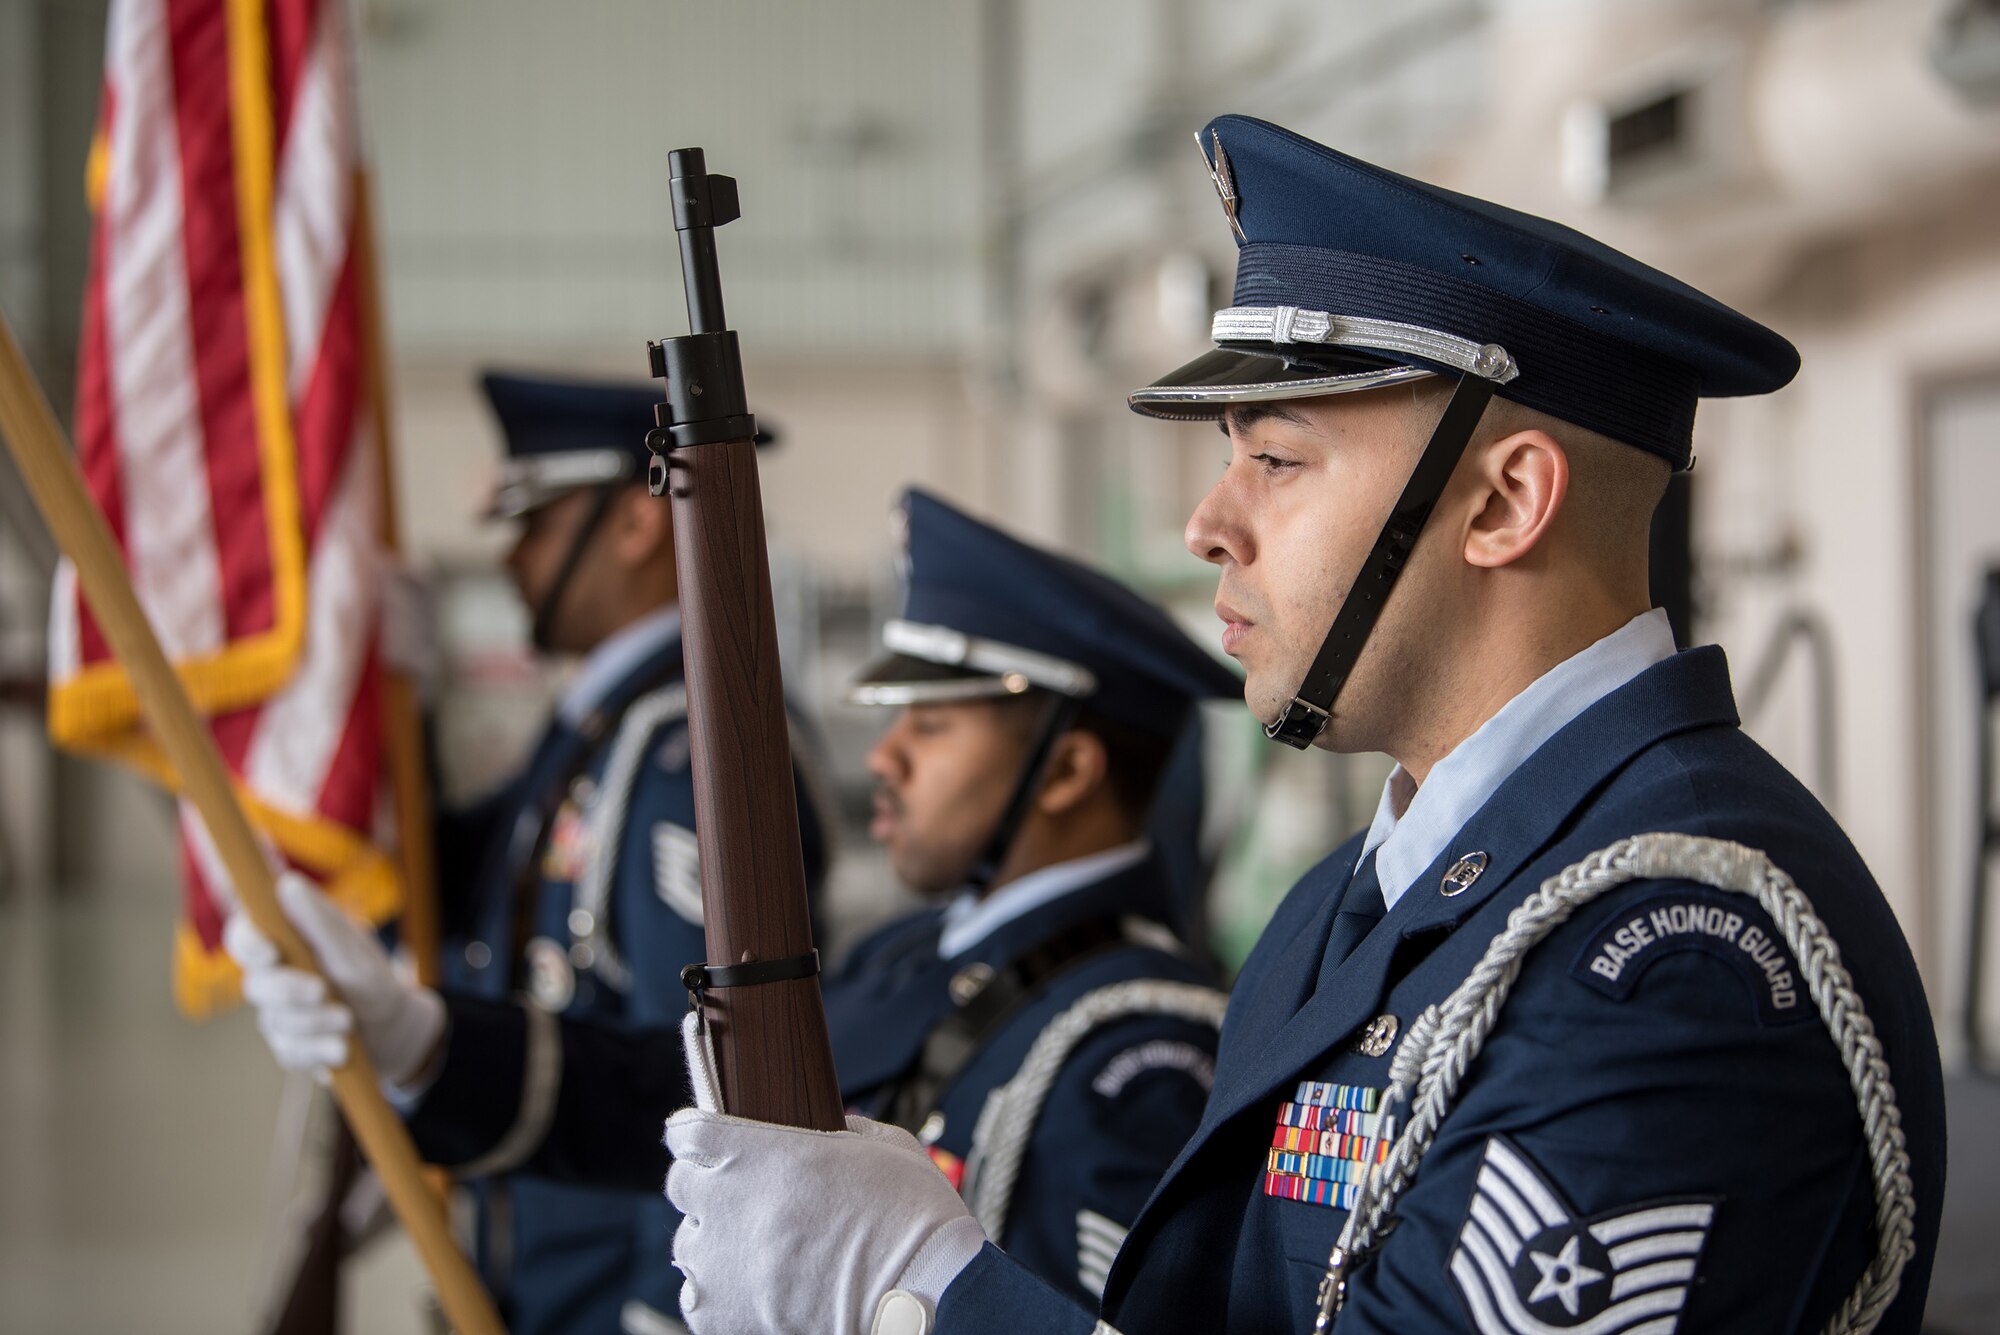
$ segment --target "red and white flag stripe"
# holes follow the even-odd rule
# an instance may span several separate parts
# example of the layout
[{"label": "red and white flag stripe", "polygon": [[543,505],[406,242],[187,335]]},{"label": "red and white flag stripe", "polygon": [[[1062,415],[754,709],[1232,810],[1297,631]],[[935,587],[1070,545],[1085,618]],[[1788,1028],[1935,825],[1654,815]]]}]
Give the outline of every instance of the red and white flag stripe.
[{"label": "red and white flag stripe", "polygon": [[[81,468],[121,545],[138,594],[272,844],[373,920],[395,911],[400,890],[378,842],[385,789],[377,631],[384,477],[366,393],[357,227],[358,132],[346,0],[113,0],[93,188],[96,216],[80,363],[77,433]],[[52,605],[50,729],[58,742],[166,772],[143,734],[133,694],[64,569]],[[187,839],[188,907],[178,958],[177,996],[195,1014],[211,1010],[233,991],[234,974],[217,950],[223,903],[204,840]]]}]

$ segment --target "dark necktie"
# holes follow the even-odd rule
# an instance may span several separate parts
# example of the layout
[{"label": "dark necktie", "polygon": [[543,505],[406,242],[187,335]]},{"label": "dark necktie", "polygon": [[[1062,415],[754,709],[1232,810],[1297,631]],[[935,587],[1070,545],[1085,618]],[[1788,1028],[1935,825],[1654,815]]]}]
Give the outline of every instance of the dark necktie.
[{"label": "dark necktie", "polygon": [[1323,951],[1313,995],[1325,989],[1340,966],[1360,944],[1370,931],[1386,914],[1386,906],[1377,875],[1375,854],[1371,852],[1358,867],[1346,889],[1334,918]]}]

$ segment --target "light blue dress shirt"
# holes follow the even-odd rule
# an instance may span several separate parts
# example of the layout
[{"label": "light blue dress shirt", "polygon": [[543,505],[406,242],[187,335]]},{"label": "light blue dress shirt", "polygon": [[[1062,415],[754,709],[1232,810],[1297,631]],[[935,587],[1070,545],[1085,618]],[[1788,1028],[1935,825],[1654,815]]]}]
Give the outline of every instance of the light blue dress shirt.
[{"label": "light blue dress shirt", "polygon": [[1373,851],[1385,904],[1391,909],[1514,770],[1560,730],[1596,702],[1677,651],[1666,612],[1655,607],[1554,667],[1527,687],[1435,765],[1421,786],[1400,764],[1389,775],[1357,865]]}]

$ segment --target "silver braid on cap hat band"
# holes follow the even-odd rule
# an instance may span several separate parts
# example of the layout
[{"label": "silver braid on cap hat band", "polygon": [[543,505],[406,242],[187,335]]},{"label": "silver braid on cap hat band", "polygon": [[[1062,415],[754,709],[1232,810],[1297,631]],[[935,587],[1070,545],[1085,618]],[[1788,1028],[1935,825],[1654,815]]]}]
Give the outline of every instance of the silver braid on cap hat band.
[{"label": "silver braid on cap hat band", "polygon": [[1527,954],[1580,908],[1622,884],[1637,880],[1686,880],[1753,898],[1776,925],[1840,1054],[1861,1114],[1875,1195],[1876,1252],[1853,1290],[1824,1328],[1827,1335],[1860,1335],[1873,1330],[1899,1289],[1902,1270],[1914,1253],[1914,1202],[1907,1149],[1884,1051],[1835,943],[1803,892],[1760,851],[1719,839],[1659,833],[1622,840],[1551,877],[1514,909],[1474,970],[1441,1004],[1427,1007],[1410,1026],[1391,1064],[1388,1102],[1403,1101],[1409,1111],[1407,1124],[1384,1160],[1370,1167],[1322,1278],[1317,1330],[1327,1330],[1345,1297],[1348,1277],[1393,1226],[1396,1201],[1415,1175],[1476,1056],[1498,1019]]},{"label": "silver braid on cap hat band", "polygon": [[1210,338],[1217,343],[1248,341],[1282,344],[1306,343],[1339,346],[1413,356],[1503,384],[1514,380],[1520,372],[1510,353],[1496,344],[1483,344],[1424,327],[1390,320],[1337,315],[1289,306],[1237,306],[1214,313]]}]

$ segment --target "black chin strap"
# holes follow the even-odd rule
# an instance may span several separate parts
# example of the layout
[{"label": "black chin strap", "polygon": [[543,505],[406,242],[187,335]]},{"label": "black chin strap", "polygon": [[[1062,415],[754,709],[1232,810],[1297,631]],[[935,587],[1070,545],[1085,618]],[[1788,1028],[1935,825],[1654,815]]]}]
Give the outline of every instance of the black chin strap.
[{"label": "black chin strap", "polygon": [[618,483],[599,487],[590,510],[575,535],[554,579],[534,612],[531,633],[533,644],[545,651],[552,651],[556,617],[564,594],[594,534],[603,521],[618,490]]},{"label": "black chin strap", "polygon": [[1002,867],[1044,779],[1056,742],[1072,725],[1081,707],[1076,698],[1052,693],[1048,711],[1023,767],[1007,806],[965,882],[976,892],[983,894]]},{"label": "black chin strap", "polygon": [[1403,491],[1362,566],[1298,691],[1276,721],[1265,727],[1266,736],[1296,749],[1306,749],[1330,724],[1334,703],[1435,505],[1497,387],[1495,381],[1471,374],[1462,375]]}]

